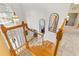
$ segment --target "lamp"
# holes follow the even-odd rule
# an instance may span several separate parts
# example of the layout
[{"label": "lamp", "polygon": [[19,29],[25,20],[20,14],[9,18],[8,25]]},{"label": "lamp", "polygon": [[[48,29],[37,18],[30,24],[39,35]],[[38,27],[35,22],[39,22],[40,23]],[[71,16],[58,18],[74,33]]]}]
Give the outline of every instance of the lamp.
[{"label": "lamp", "polygon": [[13,21],[14,23],[18,21],[19,19],[19,17],[15,14],[17,13],[13,12]]}]

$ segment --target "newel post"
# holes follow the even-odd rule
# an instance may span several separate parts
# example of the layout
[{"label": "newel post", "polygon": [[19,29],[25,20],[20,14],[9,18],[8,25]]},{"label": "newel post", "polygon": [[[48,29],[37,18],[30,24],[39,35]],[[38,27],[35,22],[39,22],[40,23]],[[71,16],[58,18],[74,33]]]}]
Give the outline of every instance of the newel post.
[{"label": "newel post", "polygon": [[25,29],[26,25],[23,20],[22,22],[24,33],[25,40],[26,42],[26,48],[29,49],[29,42],[27,41],[26,34],[26,30]]},{"label": "newel post", "polygon": [[8,37],[7,33],[7,29],[3,24],[1,27],[2,32],[3,32],[8,44],[10,48],[10,52],[12,56],[16,56],[16,53],[12,46],[12,45]]}]

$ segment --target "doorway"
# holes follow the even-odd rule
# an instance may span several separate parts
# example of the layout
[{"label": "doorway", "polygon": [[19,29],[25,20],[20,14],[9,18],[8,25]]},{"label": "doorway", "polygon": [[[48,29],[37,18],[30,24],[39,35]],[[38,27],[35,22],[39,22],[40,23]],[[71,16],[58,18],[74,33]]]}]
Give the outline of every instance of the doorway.
[{"label": "doorway", "polygon": [[69,19],[69,20],[67,24],[69,26],[74,26],[74,25],[76,21],[77,13],[68,13]]}]

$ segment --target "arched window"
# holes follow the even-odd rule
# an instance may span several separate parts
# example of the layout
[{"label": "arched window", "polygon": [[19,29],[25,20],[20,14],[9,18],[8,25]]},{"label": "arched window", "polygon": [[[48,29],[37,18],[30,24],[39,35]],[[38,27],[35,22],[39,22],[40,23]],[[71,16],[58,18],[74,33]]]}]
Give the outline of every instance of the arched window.
[{"label": "arched window", "polygon": [[8,23],[12,22],[13,14],[13,12],[11,8],[6,4],[0,4],[0,25],[4,24],[8,24]]}]

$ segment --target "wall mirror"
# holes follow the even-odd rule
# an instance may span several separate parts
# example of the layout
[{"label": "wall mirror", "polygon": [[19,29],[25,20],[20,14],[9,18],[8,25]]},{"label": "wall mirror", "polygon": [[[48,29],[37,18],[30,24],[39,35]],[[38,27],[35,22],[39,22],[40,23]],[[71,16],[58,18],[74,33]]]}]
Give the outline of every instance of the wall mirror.
[{"label": "wall mirror", "polygon": [[45,32],[45,20],[44,19],[40,19],[39,22],[39,31],[44,34]]},{"label": "wall mirror", "polygon": [[51,13],[49,18],[49,22],[48,31],[54,32],[55,33],[56,32],[59,19],[59,14],[57,13]]}]

